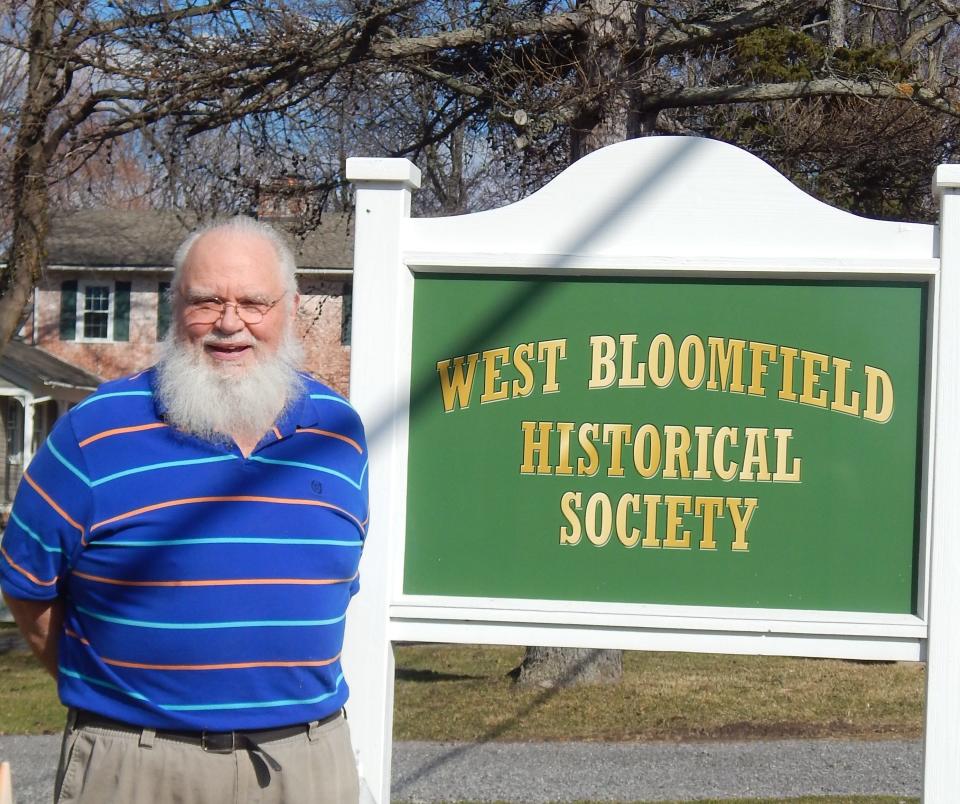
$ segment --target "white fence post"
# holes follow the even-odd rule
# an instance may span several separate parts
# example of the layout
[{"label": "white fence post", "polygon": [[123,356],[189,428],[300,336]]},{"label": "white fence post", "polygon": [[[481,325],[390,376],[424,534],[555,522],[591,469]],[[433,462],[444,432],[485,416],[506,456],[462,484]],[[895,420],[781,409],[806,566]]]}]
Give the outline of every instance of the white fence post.
[{"label": "white fence post", "polygon": [[936,299],[940,312],[937,350],[935,415],[936,427],[933,492],[933,531],[927,654],[927,681],[924,768],[924,801],[928,804],[947,804],[955,801],[960,787],[960,610],[960,508],[957,503],[960,480],[960,165],[940,165],[934,177],[934,189],[941,203],[939,240],[941,266]]},{"label": "white fence post", "polygon": [[401,490],[395,487],[390,448],[400,433],[405,436],[408,399],[404,399],[392,377],[387,377],[391,367],[404,364],[395,333],[403,326],[408,304],[412,304],[412,279],[400,260],[400,222],[410,214],[411,191],[420,186],[420,171],[406,159],[348,158],[346,176],[357,186],[351,353],[351,400],[365,423],[368,439],[371,510],[371,525],[360,567],[360,591],[349,610],[343,660],[345,677],[354,690],[347,707],[361,775],[361,801],[389,802],[390,792],[394,674],[393,652],[389,634],[388,607],[392,579],[389,559],[393,534],[402,532],[403,503]]}]

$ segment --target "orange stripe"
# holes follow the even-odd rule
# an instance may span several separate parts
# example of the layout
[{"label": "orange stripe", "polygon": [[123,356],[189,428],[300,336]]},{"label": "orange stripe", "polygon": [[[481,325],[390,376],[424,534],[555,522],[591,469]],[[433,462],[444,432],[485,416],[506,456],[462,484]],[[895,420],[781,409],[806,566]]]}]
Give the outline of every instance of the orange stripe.
[{"label": "orange stripe", "polygon": [[258,585],[329,585],[352,582],[357,576],[341,579],[258,578],[250,579],[208,579],[172,581],[133,581],[116,579],[93,575],[75,570],[72,575],[96,582],[121,586],[144,587],[204,587]]},{"label": "orange stripe", "polygon": [[188,504],[214,502],[259,502],[313,506],[331,509],[340,512],[356,523],[362,531],[365,527],[354,515],[344,509],[326,502],[291,498],[279,498],[259,496],[212,496],[210,497],[186,498],[149,505],[123,513],[94,524],[90,527],[91,532],[103,526],[144,513],[165,508]]},{"label": "orange stripe", "polygon": [[209,670],[242,669],[265,667],[325,667],[335,662],[340,658],[339,654],[335,658],[324,660],[285,661],[244,662],[236,663],[181,665],[155,664],[131,662],[101,657],[102,661],[109,665],[120,667],[136,669],[175,671],[202,671]]},{"label": "orange stripe", "polygon": [[353,439],[338,433],[315,428],[298,428],[296,432],[303,432],[316,434],[330,437],[344,441],[354,447],[358,453],[363,454],[363,450],[359,443]]},{"label": "orange stripe", "polygon": [[80,641],[83,644],[89,646],[90,642],[85,638],[68,628],[65,628],[65,634]]},{"label": "orange stripe", "polygon": [[84,528],[76,522],[44,491],[40,487],[30,476],[27,472],[23,472],[23,477],[48,504],[64,518],[67,522],[78,530],[83,538],[84,534]]},{"label": "orange stripe", "polygon": [[[109,665],[135,669],[184,670],[246,669],[260,667],[321,667],[330,665],[337,661],[342,655],[338,653],[335,657],[326,660],[282,661],[271,661],[232,663],[189,665],[173,665],[138,663],[100,657],[103,662]],[[90,642],[70,629],[64,629],[67,635],[78,640],[85,645],[90,646]]]},{"label": "orange stripe", "polygon": [[109,430],[98,433],[83,440],[78,444],[81,448],[101,439],[112,436],[155,429],[169,426],[163,422],[157,422],[142,425],[123,427]]},{"label": "orange stripe", "polygon": [[59,576],[55,576],[52,581],[42,581],[25,569],[19,566],[10,556],[2,546],[0,546],[0,552],[12,567],[34,583],[41,586],[52,586],[56,584]]},{"label": "orange stripe", "polygon": [[274,433],[277,440],[281,440],[282,436],[280,432],[277,427],[273,426],[273,433]]}]

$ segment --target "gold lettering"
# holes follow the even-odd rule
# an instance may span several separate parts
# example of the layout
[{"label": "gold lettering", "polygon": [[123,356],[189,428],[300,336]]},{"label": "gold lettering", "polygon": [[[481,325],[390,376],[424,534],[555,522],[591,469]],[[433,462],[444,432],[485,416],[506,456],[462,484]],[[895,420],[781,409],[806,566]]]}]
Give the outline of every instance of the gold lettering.
[{"label": "gold lettering", "polygon": [[614,360],[616,355],[616,342],[613,337],[605,335],[591,336],[590,343],[592,352],[591,365],[591,377],[587,387],[591,389],[610,387],[616,378],[616,373]]},{"label": "gold lettering", "polygon": [[695,426],[695,432],[697,439],[697,467],[693,474],[693,479],[710,479],[711,475],[708,464],[710,438],[713,433],[713,428],[708,426]]},{"label": "gold lettering", "polygon": [[[585,528],[588,539],[596,546],[601,547],[605,545],[610,538],[612,519],[612,512],[609,498],[602,492],[597,492],[591,496],[587,504],[585,515]],[[599,530],[597,528],[597,518],[598,508],[600,517]]]},{"label": "gold lettering", "polygon": [[[553,423],[548,421],[544,422],[523,421],[521,425],[523,433],[523,459],[520,469],[520,474],[550,474],[552,470],[549,460],[550,434],[553,428]],[[535,455],[538,460],[534,467],[534,459]]]},{"label": "gold lettering", "polygon": [[714,444],[713,462],[716,473],[722,480],[729,481],[735,478],[739,465],[732,461],[726,464],[724,441],[728,442],[732,446],[736,446],[738,442],[738,430],[730,427],[722,427],[718,430]]},{"label": "gold lettering", "polygon": [[669,386],[672,382],[675,371],[675,350],[673,342],[669,335],[662,333],[654,337],[650,345],[648,353],[648,373],[653,384],[661,388]]},{"label": "gold lettering", "polygon": [[542,387],[542,394],[559,392],[559,384],[557,380],[557,362],[566,358],[566,339],[556,339],[539,342],[538,347],[538,361],[543,362],[546,357],[546,374],[545,381]]},{"label": "gold lettering", "polygon": [[767,428],[746,427],[744,431],[746,438],[742,469],[739,476],[740,480],[770,481],[770,475],[767,464],[766,447]]},{"label": "gold lettering", "polygon": [[575,425],[571,422],[556,422],[556,429],[559,435],[559,454],[558,463],[555,470],[555,475],[569,475],[573,474],[573,468],[570,463],[570,437]]},{"label": "gold lettering", "polygon": [[[735,535],[731,547],[732,551],[748,551],[747,529],[750,523],[755,510],[758,506],[758,500],[754,498],[732,498],[727,498],[727,508],[731,515],[735,530]],[[741,502],[744,510],[740,510]]]},{"label": "gold lettering", "polygon": [[640,475],[648,480],[655,477],[660,468],[661,458],[661,443],[660,434],[656,427],[650,424],[644,424],[637,431],[634,443],[634,465]]},{"label": "gold lettering", "polygon": [[764,356],[769,361],[774,360],[777,352],[777,346],[762,342],[750,342],[750,349],[752,358],[751,371],[751,383],[748,389],[748,394],[762,396],[766,394],[762,382],[763,377],[767,371],[767,365],[764,361]]},{"label": "gold lettering", "polygon": [[509,394],[509,384],[505,381],[500,380],[500,368],[497,364],[509,359],[510,353],[509,347],[501,347],[495,349],[485,350],[482,354],[484,365],[484,390],[480,398],[481,404],[507,399]]},{"label": "gold lettering", "polygon": [[866,401],[862,418],[880,423],[886,423],[892,416],[894,405],[894,391],[891,378],[884,370],[869,366],[865,366],[866,386]]},{"label": "gold lettering", "polygon": [[643,503],[646,509],[646,519],[645,534],[642,543],[642,548],[661,548],[661,540],[656,536],[657,518],[657,510],[662,498],[658,495],[645,494],[643,497]]},{"label": "gold lettering", "polygon": [[706,386],[710,390],[728,390],[732,393],[744,393],[742,375],[745,341],[738,339],[728,339],[726,346],[722,337],[709,337],[708,342],[710,358],[710,375]]},{"label": "gold lettering", "polygon": [[627,521],[627,508],[632,509],[634,513],[638,512],[641,504],[641,495],[627,493],[622,495],[617,505],[616,514],[616,524],[618,540],[626,547],[631,548],[637,545],[641,535],[639,529],[635,528],[630,529],[629,536],[627,532],[628,528]]},{"label": "gold lettering", "polygon": [[784,401],[791,401],[796,402],[798,397],[793,387],[794,377],[794,363],[799,354],[798,350],[792,347],[780,346],[782,373],[781,388],[778,394],[778,398]]},{"label": "gold lettering", "polygon": [[789,472],[787,468],[788,454],[788,442],[793,436],[792,428],[775,428],[774,433],[777,442],[776,465],[776,470],[773,476],[774,482],[799,482],[801,475],[801,466],[802,462],[800,458],[794,458]]},{"label": "gold lettering", "polygon": [[666,521],[666,531],[663,543],[663,548],[680,549],[690,549],[690,531],[682,530],[679,539],[676,532],[681,529],[683,513],[689,511],[691,507],[691,496],[665,495],[664,500],[667,506]]},{"label": "gold lettering", "polygon": [[632,428],[629,424],[604,424],[602,428],[602,443],[611,445],[610,456],[610,465],[606,474],[611,477],[622,477],[624,473],[622,462],[622,450],[624,445],[628,443]]},{"label": "gold lettering", "polygon": [[705,374],[705,351],[703,342],[697,335],[688,335],[681,343],[679,351],[679,373],[681,381],[685,387],[692,390],[698,388],[703,382]]},{"label": "gold lettering", "polygon": [[512,392],[514,397],[526,397],[532,393],[534,386],[534,374],[529,362],[534,356],[534,343],[519,344],[514,350],[513,357],[513,363],[523,379],[513,381]]},{"label": "gold lettering", "polygon": [[666,444],[663,477],[673,479],[679,477],[685,479],[691,477],[687,455],[691,444],[690,432],[684,426],[666,425],[664,429],[664,437]]},{"label": "gold lettering", "polygon": [[723,517],[724,497],[696,497],[695,502],[695,513],[698,517],[702,517],[703,523],[701,539],[699,546],[700,550],[717,550],[714,532],[715,517]]},{"label": "gold lettering", "polygon": [[597,473],[599,469],[599,454],[594,443],[599,435],[599,425],[594,423],[585,423],[580,426],[578,433],[578,440],[581,448],[587,457],[588,461],[581,457],[577,460],[577,476],[591,476]]},{"label": "gold lettering", "polygon": [[561,526],[559,534],[559,541],[561,545],[575,545],[579,543],[581,536],[581,526],[579,518],[575,512],[581,508],[582,497],[581,492],[568,491],[561,496],[561,511],[570,525],[569,529],[565,526]]},{"label": "gold lettering", "polygon": [[[804,350],[800,352],[803,365],[803,376],[802,391],[800,397],[800,403],[821,407],[827,407],[827,390],[820,390],[818,394],[814,392],[820,382],[820,371],[827,368],[829,357],[824,354]],[[814,369],[815,364],[820,369]]]},{"label": "gold lettering", "polygon": [[[449,372],[451,360],[445,360],[437,362],[437,369],[440,380],[442,400],[445,412],[451,412],[456,401],[461,409],[469,408],[469,399],[475,374],[479,353],[473,353],[465,357],[457,357],[452,360],[453,369],[452,376]],[[464,364],[465,358],[467,363],[466,373],[464,371]]]},{"label": "gold lettering", "polygon": [[633,361],[633,348],[637,341],[637,334],[622,334],[619,338],[622,349],[621,360],[621,377],[618,383],[619,387],[644,387],[644,365],[641,361],[634,368]]}]

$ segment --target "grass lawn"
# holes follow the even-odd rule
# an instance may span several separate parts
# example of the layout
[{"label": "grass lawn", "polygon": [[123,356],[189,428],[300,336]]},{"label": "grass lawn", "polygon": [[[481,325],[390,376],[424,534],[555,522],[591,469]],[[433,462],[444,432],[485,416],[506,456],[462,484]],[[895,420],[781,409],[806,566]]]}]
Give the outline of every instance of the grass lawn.
[{"label": "grass lawn", "polygon": [[875,739],[920,737],[925,677],[921,664],[667,653],[624,653],[624,681],[618,685],[555,690],[517,688],[507,674],[521,661],[523,649],[508,647],[415,645],[398,647],[394,737],[399,740],[678,740],[828,737]]},{"label": "grass lawn", "polygon": [[[476,741],[581,740],[691,740],[826,737],[862,739],[919,737],[922,733],[923,667],[919,664],[689,654],[625,652],[622,684],[559,689],[524,689],[516,686],[508,674],[522,658],[522,648],[442,645],[398,645],[394,737],[398,740]],[[25,651],[14,648],[0,654],[0,733],[51,733],[61,730],[64,718],[53,683]]]}]

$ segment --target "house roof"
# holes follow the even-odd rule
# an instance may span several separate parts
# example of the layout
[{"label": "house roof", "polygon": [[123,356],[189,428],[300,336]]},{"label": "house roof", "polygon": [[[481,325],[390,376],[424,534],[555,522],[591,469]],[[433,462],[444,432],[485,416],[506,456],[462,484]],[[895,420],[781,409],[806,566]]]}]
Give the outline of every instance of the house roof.
[{"label": "house roof", "polygon": [[[170,267],[175,250],[197,223],[195,216],[173,211],[146,210],[85,209],[55,214],[52,218],[47,243],[49,265],[60,267],[84,267],[163,268]],[[323,215],[318,226],[303,235],[297,234],[285,221],[269,221],[287,234],[296,257],[298,267],[303,270],[351,270],[353,263],[352,225],[348,214],[331,212]]]},{"label": "house roof", "polygon": [[54,396],[56,389],[75,389],[92,391],[103,382],[101,378],[62,360],[38,347],[19,341],[10,341],[0,355],[0,376],[12,382],[19,387],[37,390],[38,385]]}]

